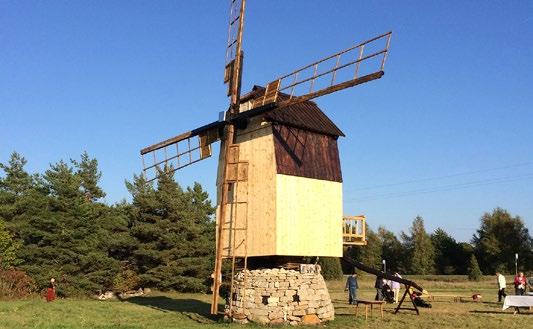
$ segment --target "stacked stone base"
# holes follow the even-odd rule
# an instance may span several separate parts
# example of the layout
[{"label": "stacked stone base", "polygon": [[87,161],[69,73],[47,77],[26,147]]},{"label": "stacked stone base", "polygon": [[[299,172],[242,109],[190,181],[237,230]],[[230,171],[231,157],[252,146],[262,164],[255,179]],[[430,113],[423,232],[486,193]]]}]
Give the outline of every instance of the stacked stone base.
[{"label": "stacked stone base", "polygon": [[319,323],[334,319],[334,309],[324,280],[319,270],[312,273],[303,273],[299,271],[282,269],[262,269],[247,271],[245,281],[244,272],[237,273],[234,283],[234,293],[231,299],[232,305],[233,320],[243,323],[250,321],[265,324],[289,324],[293,325]]}]

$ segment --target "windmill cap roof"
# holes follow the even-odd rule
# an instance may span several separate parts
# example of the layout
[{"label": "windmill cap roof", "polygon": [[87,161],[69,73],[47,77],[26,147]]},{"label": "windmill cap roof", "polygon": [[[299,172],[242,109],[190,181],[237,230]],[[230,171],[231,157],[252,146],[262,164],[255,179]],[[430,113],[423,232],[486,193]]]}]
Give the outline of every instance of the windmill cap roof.
[{"label": "windmill cap roof", "polygon": [[[345,135],[317,105],[315,102],[309,101],[305,101],[282,108],[276,108],[266,113],[263,117],[268,121],[273,122],[319,133],[334,136],[336,137]],[[250,92],[241,98],[241,103],[260,97],[265,93],[265,87],[255,85]],[[283,93],[278,93],[278,99],[281,100],[289,99],[290,95]]]}]

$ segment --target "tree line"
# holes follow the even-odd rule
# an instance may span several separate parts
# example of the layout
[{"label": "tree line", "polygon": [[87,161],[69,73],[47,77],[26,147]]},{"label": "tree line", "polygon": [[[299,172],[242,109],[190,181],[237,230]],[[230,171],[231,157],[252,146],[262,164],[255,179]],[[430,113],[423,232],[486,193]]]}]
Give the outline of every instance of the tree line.
[{"label": "tree line", "polygon": [[520,216],[513,216],[507,211],[501,208],[497,208],[482,215],[480,227],[473,236],[470,242],[458,242],[442,228],[437,228],[432,234],[426,231],[423,218],[417,215],[407,233],[402,231],[399,238],[392,232],[381,226],[375,232],[367,227],[367,246],[348,248],[347,252],[350,256],[376,268],[382,268],[384,259],[388,271],[395,271],[408,274],[419,274],[468,275],[475,278],[482,274],[491,275],[496,272],[507,273],[515,273],[515,254],[518,254],[518,270],[527,271],[533,270],[533,239]]},{"label": "tree line", "polygon": [[[207,194],[198,183],[185,189],[177,183],[172,174],[162,170],[159,180],[153,185],[139,175],[124,183],[132,197],[130,202],[123,201],[110,205],[104,202],[105,193],[99,184],[101,176],[97,160],[84,153],[79,158],[55,163],[42,173],[30,174],[24,169],[28,161],[15,151],[6,163],[0,163],[0,298],[3,291],[41,291],[53,276],[56,280],[59,295],[68,296],[84,294],[107,290],[122,291],[142,287],[189,292],[208,292],[214,260],[215,237],[214,208]],[[381,226],[376,232],[367,227],[367,246],[350,248],[347,253],[363,263],[379,268],[385,258],[388,270],[411,274],[467,274],[474,261],[485,275],[499,271],[505,273],[514,273],[514,254],[519,253],[520,268],[526,270],[533,269],[532,238],[520,217],[511,215],[505,210],[497,208],[481,217],[481,226],[470,242],[458,242],[441,228],[432,233],[426,232],[422,217],[415,218],[409,231],[398,236]],[[325,276],[333,277],[340,272],[339,260],[320,259]]]},{"label": "tree line", "polygon": [[152,185],[140,176],[135,176],[125,184],[132,196],[132,202],[124,201],[111,205],[102,202],[105,193],[99,185],[101,176],[97,160],[83,152],[79,160],[61,161],[51,165],[44,173],[30,174],[25,170],[26,160],[19,153],[13,153],[7,163],[0,165],[0,281],[5,285],[2,290],[17,286],[19,281],[33,282],[37,290],[44,288],[52,277],[56,279],[59,295],[69,296],[96,292],[102,290],[127,290],[141,286],[192,292],[205,291],[212,268],[214,225],[212,218],[214,211],[207,194],[198,183],[184,189],[173,178],[171,174],[164,172],[156,185]]}]

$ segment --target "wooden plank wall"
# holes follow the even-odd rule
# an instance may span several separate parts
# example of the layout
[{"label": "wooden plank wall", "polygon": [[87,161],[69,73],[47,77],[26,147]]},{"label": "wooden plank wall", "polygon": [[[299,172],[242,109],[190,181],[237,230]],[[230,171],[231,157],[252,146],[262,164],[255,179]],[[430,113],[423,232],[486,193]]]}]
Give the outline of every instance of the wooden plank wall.
[{"label": "wooden plank wall", "polygon": [[328,135],[320,134],[280,124],[275,124],[273,128],[277,173],[281,174],[311,178],[319,179],[338,182],[342,182],[342,178],[338,148],[336,138]]},{"label": "wooden plank wall", "polygon": [[[238,130],[236,141],[240,146],[239,161],[248,161],[248,180],[246,184],[240,183],[237,193],[238,199],[247,194],[247,212],[243,205],[239,206],[237,219],[241,224],[245,220],[243,216],[248,216],[248,225],[247,252],[248,256],[254,256],[275,255],[276,242],[275,211],[275,177],[276,173],[275,164],[274,145],[271,124],[262,122],[261,118],[254,118],[245,130]],[[219,170],[217,182],[218,198],[220,195],[221,174]],[[243,240],[244,231],[238,231],[236,242]],[[236,249],[237,256],[244,256],[244,248]],[[223,161],[222,156],[218,161]],[[229,241],[227,236],[224,241]]]}]

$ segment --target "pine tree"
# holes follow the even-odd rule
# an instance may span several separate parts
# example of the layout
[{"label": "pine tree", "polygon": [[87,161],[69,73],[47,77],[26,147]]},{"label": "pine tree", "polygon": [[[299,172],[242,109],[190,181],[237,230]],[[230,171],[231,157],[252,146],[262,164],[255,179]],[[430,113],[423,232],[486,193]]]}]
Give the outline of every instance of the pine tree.
[{"label": "pine tree", "polygon": [[80,186],[83,193],[88,200],[95,201],[101,198],[105,197],[105,193],[98,185],[98,181],[100,180],[102,173],[98,169],[98,161],[95,159],[91,159],[87,152],[83,152],[81,156],[81,161],[71,159],[71,163],[72,163],[76,170],[76,174],[81,180]]},{"label": "pine tree", "polygon": [[471,255],[471,256],[468,269],[468,277],[470,281],[478,281],[482,278],[482,273],[480,269],[476,258],[475,255]]},{"label": "pine tree", "polygon": [[[11,254],[10,258],[16,258],[23,262],[23,256],[27,251],[23,247],[26,241],[25,237],[29,236],[33,239],[39,238],[35,231],[32,229],[31,220],[39,218],[40,214],[46,207],[46,201],[42,202],[46,196],[46,192],[37,175],[30,175],[24,168],[27,162],[19,153],[13,152],[7,164],[0,163],[0,168],[4,174],[0,179],[0,219],[4,224],[4,248],[16,251],[16,255]],[[19,248],[13,248],[11,242],[5,242],[12,239],[23,243]],[[12,247],[5,247],[8,245]]]},{"label": "pine tree", "polygon": [[441,228],[437,228],[431,236],[431,240],[435,251],[435,268],[438,274],[459,274],[458,270],[464,262],[464,257],[462,254],[462,248],[453,237],[452,237]]},{"label": "pine tree", "polygon": [[[30,175],[24,172],[25,160],[15,153],[8,164],[1,167],[7,175],[0,182],[0,211],[9,228],[22,243],[17,256],[21,259],[20,267],[33,277],[40,288],[44,287],[52,276],[57,278],[59,293],[65,295],[92,293],[112,286],[113,278],[120,269],[120,261],[111,257],[111,247],[119,238],[120,234],[128,236],[127,218],[120,221],[120,211],[97,201],[103,194],[97,184],[100,176],[96,166],[96,161],[85,154],[80,162],[70,161],[74,166],[62,161],[52,165],[43,175]],[[93,191],[91,197],[87,197],[87,190]],[[111,234],[116,239],[110,239]]]},{"label": "pine tree", "polygon": [[431,274],[434,270],[434,249],[430,237],[425,230],[423,218],[418,216],[414,219],[410,230],[410,234],[408,235],[404,233],[401,234],[409,265],[409,273],[414,274]]},{"label": "pine tree", "polygon": [[[12,197],[20,195],[32,187],[33,183],[33,177],[25,171],[24,167],[27,163],[25,158],[17,152],[13,152],[7,164],[0,163],[0,169],[4,171],[5,177],[0,179],[0,191],[10,193]],[[8,197],[4,193],[3,198]],[[6,200],[2,200],[4,204]],[[11,201],[15,201],[13,198]]]},{"label": "pine tree", "polygon": [[157,188],[154,188],[141,177],[134,176],[133,182],[127,182],[127,187],[133,197],[133,203],[130,212],[132,225],[131,234],[136,239],[138,247],[134,252],[133,257],[143,285],[165,290],[170,289],[181,291],[206,291],[212,268],[214,253],[214,224],[211,219],[214,209],[209,202],[207,193],[197,183],[185,191],[178,185],[169,171],[163,171],[158,181]]}]

